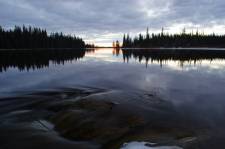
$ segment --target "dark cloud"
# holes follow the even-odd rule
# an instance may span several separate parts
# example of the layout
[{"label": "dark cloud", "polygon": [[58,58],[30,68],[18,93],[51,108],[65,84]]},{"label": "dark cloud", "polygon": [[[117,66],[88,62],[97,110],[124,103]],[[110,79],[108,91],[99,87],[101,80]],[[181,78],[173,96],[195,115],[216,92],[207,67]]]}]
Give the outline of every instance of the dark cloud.
[{"label": "dark cloud", "polygon": [[95,40],[100,43],[109,42],[113,39],[120,37],[122,33],[127,32],[135,33],[143,31],[148,25],[153,31],[160,30],[162,26],[175,30],[176,27],[195,27],[216,28],[216,26],[223,26],[225,22],[225,0],[143,0],[37,0],[0,0],[0,21],[2,26],[7,27],[11,27],[15,25],[21,25],[23,24],[37,26],[45,28],[51,31],[60,31],[71,34],[76,33],[88,40]]}]

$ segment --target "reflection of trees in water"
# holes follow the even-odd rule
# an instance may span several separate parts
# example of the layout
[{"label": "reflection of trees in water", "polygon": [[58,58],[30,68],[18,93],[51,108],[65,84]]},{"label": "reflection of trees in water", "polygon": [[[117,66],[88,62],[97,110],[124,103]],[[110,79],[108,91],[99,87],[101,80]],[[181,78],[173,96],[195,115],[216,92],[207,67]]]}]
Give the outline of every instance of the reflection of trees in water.
[{"label": "reflection of trees in water", "polygon": [[218,59],[225,59],[225,51],[221,50],[190,50],[186,49],[180,50],[156,49],[124,49],[122,50],[123,56],[123,58],[125,62],[129,62],[130,59],[133,58],[139,61],[140,62],[145,61],[147,67],[148,63],[158,62],[161,66],[164,64],[165,64],[170,61],[178,61],[181,68],[182,67],[183,67],[185,63],[192,64],[196,65],[197,63],[202,64],[200,63],[204,60],[212,61]]},{"label": "reflection of trees in water", "polygon": [[[75,61],[85,56],[85,53],[94,53],[97,49],[93,49],[89,48],[91,49],[81,50],[64,49],[44,50],[0,50],[0,72],[6,71],[10,68],[17,68],[21,71],[30,70],[40,69],[45,67],[49,67],[50,64],[63,64],[69,61]],[[129,60],[133,58],[141,62],[146,62],[146,67],[150,63],[158,63],[161,65],[166,64],[170,61],[175,61],[179,62],[180,67],[182,67],[186,64],[200,64],[204,60],[212,61],[216,59],[225,59],[225,51],[219,50],[179,50],[157,49],[127,49],[113,48],[113,55],[119,56],[122,52],[123,58],[125,62],[129,62]]]},{"label": "reflection of trees in water", "polygon": [[17,68],[21,71],[34,69],[38,69],[46,67],[50,67],[49,66],[51,62],[55,64],[63,64],[68,61],[78,60],[79,59],[85,56],[85,50],[78,50],[64,49],[62,50],[59,49],[55,50],[4,50],[0,51],[0,72],[6,71],[10,68]]},{"label": "reflection of trees in water", "polygon": [[113,50],[113,55],[119,56],[121,51],[122,50],[118,47],[114,47]]}]

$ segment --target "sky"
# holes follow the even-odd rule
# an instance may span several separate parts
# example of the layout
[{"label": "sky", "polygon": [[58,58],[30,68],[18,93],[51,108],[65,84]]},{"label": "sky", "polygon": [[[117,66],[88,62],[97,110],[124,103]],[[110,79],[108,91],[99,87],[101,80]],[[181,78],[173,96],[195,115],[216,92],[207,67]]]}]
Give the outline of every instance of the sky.
[{"label": "sky", "polygon": [[48,32],[62,32],[66,34],[76,35],[81,37],[88,43],[93,43],[99,46],[111,46],[113,41],[117,39],[121,41],[124,33],[128,33],[133,36],[139,33],[145,33],[148,26],[150,32],[160,32],[162,27],[164,27],[165,32],[172,33],[180,33],[184,27],[189,32],[198,30],[201,32],[208,33],[225,34],[225,0],[0,0],[0,25],[5,28],[11,28],[17,25],[22,26],[23,24],[47,29]]}]

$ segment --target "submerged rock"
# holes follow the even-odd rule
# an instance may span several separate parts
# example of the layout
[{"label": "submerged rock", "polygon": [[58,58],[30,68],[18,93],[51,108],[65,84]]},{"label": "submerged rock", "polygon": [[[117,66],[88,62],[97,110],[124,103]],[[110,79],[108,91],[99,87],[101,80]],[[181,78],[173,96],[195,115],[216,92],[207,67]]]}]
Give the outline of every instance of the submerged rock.
[{"label": "submerged rock", "polygon": [[[148,96],[141,94],[117,91],[101,92],[92,90],[88,92],[76,91],[72,94],[72,90],[68,90],[61,93],[54,92],[48,93],[43,93],[39,96],[36,94],[28,97],[22,102],[18,104],[21,105],[14,110],[13,105],[7,104],[10,105],[9,113],[2,114],[0,117],[5,123],[0,124],[0,147],[7,149],[15,148],[15,146],[20,149],[40,148],[47,149],[53,148],[56,149],[72,148],[81,149],[119,149],[126,142],[140,141],[155,142],[164,146],[168,146],[173,147],[180,146],[185,149],[194,148],[192,144],[196,145],[200,135],[196,132],[194,127],[189,127],[184,117],[177,112],[172,104],[159,98],[154,95]],[[156,149],[161,149],[154,146],[150,146],[145,143],[145,147]],[[121,149],[125,149],[131,145],[128,144]]]},{"label": "submerged rock", "polygon": [[157,146],[156,143],[142,142],[131,142],[123,144],[123,146],[119,149],[182,149],[181,147],[175,146]]}]

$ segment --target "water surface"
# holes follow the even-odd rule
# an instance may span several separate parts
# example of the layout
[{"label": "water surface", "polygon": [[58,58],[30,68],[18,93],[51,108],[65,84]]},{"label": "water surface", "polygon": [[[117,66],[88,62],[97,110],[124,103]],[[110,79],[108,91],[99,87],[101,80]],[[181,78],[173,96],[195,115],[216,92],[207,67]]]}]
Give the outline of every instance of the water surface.
[{"label": "water surface", "polygon": [[[107,98],[117,104],[125,105],[129,111],[129,103],[136,108],[141,115],[147,119],[159,120],[160,122],[155,124],[159,125],[164,121],[169,123],[164,125],[180,127],[185,131],[190,129],[193,134],[186,136],[194,138],[201,136],[198,141],[193,143],[196,148],[225,147],[223,141],[225,138],[225,98],[225,57],[223,52],[219,53],[215,50],[214,54],[202,53],[195,53],[190,49],[185,53],[173,51],[167,52],[163,51],[156,53],[146,50],[138,51],[138,49],[133,50],[109,49],[94,49],[96,50],[74,52],[68,51],[55,53],[51,52],[44,53],[43,51],[35,53],[25,51],[14,54],[1,51],[0,78],[0,96],[4,102],[6,98],[12,98],[24,96],[30,94],[67,89],[95,90],[94,93],[99,92],[103,92],[102,96],[98,94],[96,98]],[[147,100],[153,97],[157,101],[163,102],[153,108],[148,105]],[[127,141],[144,141],[153,142],[159,140],[143,140],[135,138]],[[150,117],[152,111],[156,113],[160,113],[158,118]],[[162,143],[166,145],[176,146],[180,143]],[[188,148],[188,145],[180,145],[184,148]],[[166,106],[158,107],[165,104],[166,102]],[[180,139],[187,139],[186,137]]]}]

